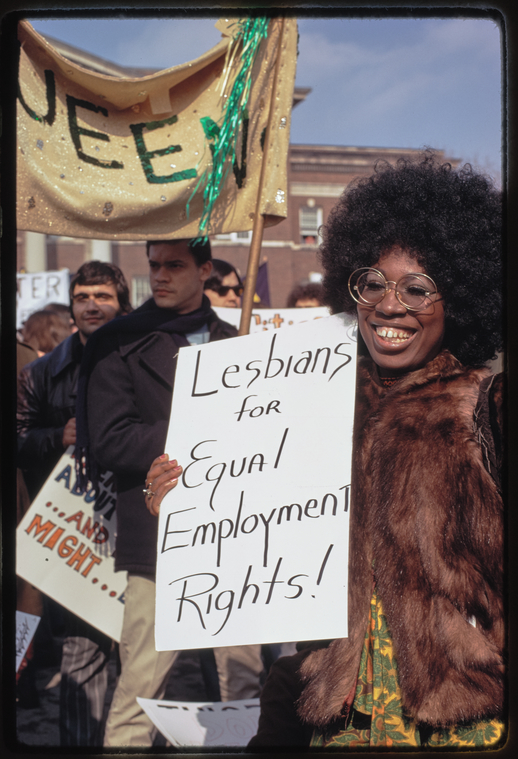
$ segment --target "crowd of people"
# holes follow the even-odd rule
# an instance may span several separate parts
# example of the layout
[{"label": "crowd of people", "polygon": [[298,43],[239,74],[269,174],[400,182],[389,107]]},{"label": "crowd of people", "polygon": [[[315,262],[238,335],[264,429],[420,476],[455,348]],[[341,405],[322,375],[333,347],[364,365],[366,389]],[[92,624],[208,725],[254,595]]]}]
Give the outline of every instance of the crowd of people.
[{"label": "crowd of people", "polygon": [[[128,572],[122,645],[117,647],[108,636],[57,604],[19,577],[18,582],[18,609],[44,619],[35,641],[38,647],[53,646],[52,629],[57,619],[65,633],[60,655],[60,744],[66,746],[152,745],[156,730],[135,701],[135,694],[155,698],[162,697],[177,652],[155,653],[153,635],[154,603],[153,587],[156,556],[156,524],[142,507],[141,474],[126,474],[132,465],[120,460],[120,444],[126,447],[125,430],[120,431],[119,447],[110,439],[108,457],[99,452],[97,460],[114,468],[121,493],[132,479],[138,483],[132,494],[119,495],[119,534],[115,569]],[[52,303],[28,317],[20,330],[18,346],[18,523],[68,447],[76,445],[76,411],[80,366],[88,339],[103,325],[132,311],[127,283],[121,270],[112,264],[90,260],[70,279],[70,307]],[[210,245],[195,246],[188,240],[169,242],[149,241],[147,248],[153,297],[124,324],[129,337],[125,344],[139,343],[128,364],[146,367],[135,380],[140,417],[133,430],[133,461],[146,461],[150,441],[154,440],[151,451],[164,445],[174,375],[174,361],[164,367],[162,355],[175,356],[174,346],[234,336],[237,330],[217,319],[210,305],[240,308],[243,288],[239,274],[231,264],[211,257]],[[259,646],[216,648],[212,657],[200,651],[202,670],[209,690],[222,700],[258,697],[265,677],[265,664],[273,655]],[[19,677],[19,702],[22,707],[36,707],[39,701],[34,678],[34,645],[25,660]],[[106,407],[117,407],[130,420],[132,412],[122,410],[119,380],[109,366],[106,375],[113,378],[118,402],[114,404],[105,379],[94,397],[107,400],[98,408],[113,433],[116,423],[105,416]],[[120,675],[106,727],[102,718],[108,680],[108,662],[114,646],[118,655]],[[142,407],[146,398],[157,404],[151,418]],[[161,337],[154,349],[157,365],[148,346]],[[200,303],[203,309],[191,319],[191,313]],[[117,321],[117,343],[123,330]],[[166,324],[174,310],[175,324]],[[103,436],[105,426],[93,424]],[[159,394],[165,376],[168,386]],[[125,399],[131,403],[133,390]]]},{"label": "crowd of people", "polygon": [[[505,734],[504,519],[503,374],[493,375],[486,366],[502,349],[501,197],[488,178],[467,166],[455,171],[428,150],[418,159],[378,165],[373,175],[348,187],[325,223],[320,253],[324,283],[301,283],[289,296],[287,307],[329,306],[332,312],[357,314],[359,355],[354,436],[349,565],[348,637],[331,641],[305,641],[303,628],[294,654],[267,661],[261,645],[214,648],[221,701],[261,697],[259,729],[249,745],[255,750],[288,747],[352,748],[497,746]],[[154,618],[157,518],[163,496],[175,487],[182,463],[164,453],[178,348],[235,337],[235,328],[218,318],[212,306],[239,308],[243,285],[238,271],[225,261],[212,259],[209,241],[149,240],[146,246],[152,297],[133,311],[123,273],[115,265],[92,261],[82,266],[70,282],[68,333],[46,350],[28,339],[37,329],[24,329],[25,348],[20,347],[18,425],[21,517],[67,446],[74,445],[79,489],[97,485],[102,468],[114,472],[117,492],[116,571],[128,572],[119,654],[120,673],[105,726],[102,715],[112,641],[84,620],[64,611],[66,630],[61,661],[60,737],[62,746],[152,746],[157,731],[135,698],[161,699],[178,652],[154,650]],[[20,579],[18,608],[43,616],[48,601]]]}]

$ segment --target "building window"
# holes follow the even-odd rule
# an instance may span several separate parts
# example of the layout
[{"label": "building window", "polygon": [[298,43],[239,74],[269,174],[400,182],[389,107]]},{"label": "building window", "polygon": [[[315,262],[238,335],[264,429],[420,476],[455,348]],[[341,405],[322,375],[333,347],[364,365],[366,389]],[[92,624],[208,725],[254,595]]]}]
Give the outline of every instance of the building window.
[{"label": "building window", "polygon": [[321,241],[318,231],[323,222],[322,208],[314,206],[301,206],[299,210],[300,236],[300,242],[303,244],[319,244]]},{"label": "building window", "polygon": [[235,232],[223,234],[219,234],[215,235],[215,240],[229,242],[235,244],[239,243],[243,244],[247,244],[251,242],[252,235],[252,231],[244,231],[240,232]]},{"label": "building window", "polygon": [[134,308],[138,307],[145,301],[151,297],[151,289],[148,276],[138,276],[132,278],[131,301]]}]

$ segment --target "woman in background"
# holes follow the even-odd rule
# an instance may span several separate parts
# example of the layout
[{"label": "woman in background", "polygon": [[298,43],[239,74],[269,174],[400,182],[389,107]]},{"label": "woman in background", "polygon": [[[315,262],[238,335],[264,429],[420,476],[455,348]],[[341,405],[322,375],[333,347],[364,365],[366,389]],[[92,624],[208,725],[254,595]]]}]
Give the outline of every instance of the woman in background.
[{"label": "woman in background", "polygon": [[286,308],[296,308],[319,307],[323,305],[322,301],[323,289],[320,282],[307,282],[309,283],[296,285],[287,297]]},{"label": "woman in background", "polygon": [[51,351],[71,334],[72,330],[69,317],[65,322],[61,314],[49,309],[43,309],[34,312],[28,317],[22,326],[21,331],[22,340],[36,351],[40,357]]},{"label": "woman in background", "polygon": [[213,269],[211,275],[206,281],[204,287],[204,291],[211,303],[211,306],[231,308],[241,308],[241,296],[243,292],[243,286],[237,271],[232,265],[225,261],[218,259],[212,259]]}]

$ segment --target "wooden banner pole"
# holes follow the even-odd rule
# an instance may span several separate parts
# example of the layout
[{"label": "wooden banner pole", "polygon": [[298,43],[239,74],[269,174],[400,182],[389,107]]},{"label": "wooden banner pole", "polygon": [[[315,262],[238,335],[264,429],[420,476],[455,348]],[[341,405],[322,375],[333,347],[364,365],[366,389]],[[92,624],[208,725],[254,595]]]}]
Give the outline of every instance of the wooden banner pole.
[{"label": "wooden banner pole", "polygon": [[251,316],[257,279],[264,226],[264,216],[260,212],[261,199],[269,150],[272,117],[275,104],[275,98],[281,58],[281,49],[283,38],[285,19],[282,17],[280,30],[271,96],[269,114],[265,137],[262,163],[257,195],[251,243],[244,291],[242,301],[242,308],[240,324],[238,333],[240,336],[249,334]]}]

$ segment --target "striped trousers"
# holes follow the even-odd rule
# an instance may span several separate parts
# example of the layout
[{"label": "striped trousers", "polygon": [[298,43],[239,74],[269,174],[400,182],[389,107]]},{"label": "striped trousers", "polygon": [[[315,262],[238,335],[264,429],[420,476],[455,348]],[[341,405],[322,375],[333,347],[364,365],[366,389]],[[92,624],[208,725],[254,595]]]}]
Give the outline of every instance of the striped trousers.
[{"label": "striped trousers", "polygon": [[61,746],[103,746],[103,710],[108,681],[108,664],[113,640],[107,636],[70,613],[66,611],[66,636],[64,640],[61,667],[59,725]]}]

